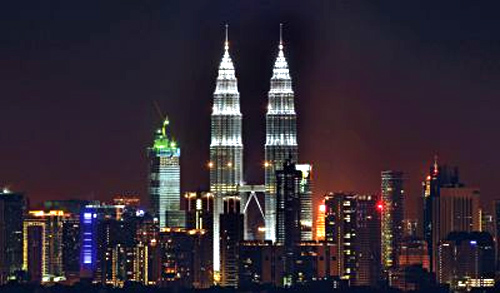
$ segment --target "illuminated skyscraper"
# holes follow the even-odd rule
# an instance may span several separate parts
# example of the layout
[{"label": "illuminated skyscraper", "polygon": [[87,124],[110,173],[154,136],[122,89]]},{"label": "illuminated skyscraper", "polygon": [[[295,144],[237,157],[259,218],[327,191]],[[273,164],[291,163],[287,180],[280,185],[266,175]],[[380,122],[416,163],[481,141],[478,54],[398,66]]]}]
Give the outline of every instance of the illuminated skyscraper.
[{"label": "illuminated skyscraper", "polygon": [[38,211],[30,211],[28,217],[24,220],[23,227],[23,270],[27,271],[31,277],[31,281],[38,282],[56,282],[62,280],[64,275],[63,266],[63,226],[64,218],[70,216],[59,210],[51,210],[50,212]]},{"label": "illuminated skyscraper", "polygon": [[276,241],[276,183],[275,172],[283,167],[285,160],[289,159],[294,163],[298,163],[298,151],[296,121],[296,115],[294,107],[294,95],[291,78],[289,72],[288,65],[283,52],[283,43],[281,35],[281,25],[280,27],[280,39],[278,56],[274,64],[273,73],[270,83],[270,90],[268,94],[268,107],[266,117],[265,169],[265,174],[266,196],[265,200],[266,232],[266,240]]},{"label": "illuminated skyscraper", "polygon": [[382,171],[381,176],[382,180],[381,187],[381,200],[382,208],[381,231],[381,246],[382,268],[384,272],[396,267],[398,259],[398,247],[402,239],[404,230],[404,226],[403,222],[404,218],[404,207],[403,172],[395,171],[387,170],[389,171]]},{"label": "illuminated skyscraper", "polygon": [[23,262],[23,218],[26,205],[26,200],[23,194],[19,193],[14,193],[5,188],[4,190],[0,190],[0,268],[1,272],[0,279],[0,283],[4,283],[9,275],[13,276],[15,272],[21,270]]},{"label": "illuminated skyscraper", "polygon": [[337,258],[339,267],[339,276],[353,284],[356,278],[357,264],[357,252],[354,245],[357,243],[357,218],[356,214],[357,210],[357,195],[354,193],[339,193],[330,193],[325,196],[325,219],[326,241],[330,243],[336,243],[338,250]]},{"label": "illuminated skyscraper", "polygon": [[313,219],[312,196],[312,165],[308,164],[297,164],[296,169],[301,172],[300,191],[300,209],[301,217],[300,221],[301,227],[301,241],[309,241],[313,240]]},{"label": "illuminated skyscraper", "polygon": [[[238,192],[238,188],[243,182],[243,154],[242,131],[242,115],[240,111],[239,95],[233,62],[229,54],[228,27],[226,24],[226,35],[223,58],[220,63],[214,96],[211,120],[211,133],[210,156],[209,169],[210,167],[210,190],[214,195],[214,216],[213,235],[219,235],[220,227],[220,216],[223,210],[223,198],[226,196],[236,195]],[[219,271],[220,264],[219,253],[220,255],[219,237],[214,237],[214,270]]]},{"label": "illuminated skyscraper", "polygon": [[430,172],[423,184],[424,208],[424,238],[428,244],[430,267],[430,271],[440,275],[437,256],[440,241],[445,240],[450,232],[466,232],[479,231],[481,227],[481,220],[479,206],[480,189],[467,187],[460,181],[458,167],[450,168],[445,165],[439,166],[435,157],[435,163],[430,167]]},{"label": "illuminated skyscraper", "polygon": [[356,251],[357,262],[356,271],[357,269],[355,284],[359,286],[376,286],[380,276],[380,252],[381,254],[380,227],[381,224],[380,219],[381,211],[379,207],[378,197],[373,195],[358,195],[356,207],[356,236],[353,246]]},{"label": "illuminated skyscraper", "polygon": [[319,205],[318,210],[316,225],[315,240],[317,241],[321,241],[325,240],[325,215],[326,207],[323,200],[321,204]]},{"label": "illuminated skyscraper", "polygon": [[372,195],[363,195],[351,193],[338,192],[340,193],[330,193],[324,196],[326,241],[332,244],[336,244],[338,248],[337,257],[339,268],[339,276],[344,279],[349,280],[350,285],[367,286],[374,286],[379,279],[380,265],[380,209],[377,203],[377,197]]},{"label": "illuminated skyscraper", "polygon": [[180,149],[167,132],[167,128],[169,124],[169,120],[165,119],[162,128],[157,130],[153,146],[149,150],[150,166],[149,189],[153,214],[159,219],[160,227],[185,227],[185,213],[180,208]]}]

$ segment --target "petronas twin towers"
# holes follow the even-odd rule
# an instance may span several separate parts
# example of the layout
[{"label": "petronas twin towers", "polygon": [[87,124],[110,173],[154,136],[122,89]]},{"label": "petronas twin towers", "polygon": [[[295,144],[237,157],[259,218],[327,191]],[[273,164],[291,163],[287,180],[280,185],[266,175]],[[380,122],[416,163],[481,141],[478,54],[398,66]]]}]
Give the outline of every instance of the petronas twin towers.
[{"label": "petronas twin towers", "polygon": [[[210,191],[215,195],[213,232],[214,238],[214,270],[219,271],[219,239],[220,227],[219,218],[223,210],[223,197],[238,195],[240,187],[244,185],[243,167],[242,116],[240,109],[240,102],[235,69],[229,53],[228,29],[226,24],[226,37],[223,57],[219,67],[211,118],[210,167]],[[296,122],[296,115],[294,107],[294,94],[287,62],[284,56],[280,25],[280,37],[278,57],[275,62],[268,95],[268,107],[266,117],[265,169],[265,211],[266,239],[274,242],[276,238],[276,200],[275,171],[281,169],[285,160],[290,159],[297,163],[298,153]]]}]

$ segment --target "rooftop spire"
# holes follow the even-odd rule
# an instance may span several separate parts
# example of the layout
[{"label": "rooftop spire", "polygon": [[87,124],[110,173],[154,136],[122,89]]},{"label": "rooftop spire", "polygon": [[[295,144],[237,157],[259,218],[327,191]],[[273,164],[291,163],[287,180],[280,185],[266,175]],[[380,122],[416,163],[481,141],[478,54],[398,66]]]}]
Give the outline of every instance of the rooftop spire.
[{"label": "rooftop spire", "polygon": [[[273,75],[272,79],[289,80],[290,80],[288,65],[284,55],[283,36],[283,25],[284,24],[280,23],[279,49],[277,58],[274,65],[273,71]],[[271,85],[271,90],[273,90],[273,88]],[[280,90],[283,88],[279,86]]]},{"label": "rooftop spire", "polygon": [[282,35],[283,29],[283,25],[284,24],[280,23],[280,39],[279,46],[281,51],[283,48],[283,40]]},{"label": "rooftop spire", "polygon": [[437,152],[434,156],[434,166],[433,164],[434,170],[434,174],[437,174],[439,169],[438,160],[438,156]]},{"label": "rooftop spire", "polygon": [[228,34],[228,24],[226,24],[225,27],[225,50],[227,51],[229,49]]}]

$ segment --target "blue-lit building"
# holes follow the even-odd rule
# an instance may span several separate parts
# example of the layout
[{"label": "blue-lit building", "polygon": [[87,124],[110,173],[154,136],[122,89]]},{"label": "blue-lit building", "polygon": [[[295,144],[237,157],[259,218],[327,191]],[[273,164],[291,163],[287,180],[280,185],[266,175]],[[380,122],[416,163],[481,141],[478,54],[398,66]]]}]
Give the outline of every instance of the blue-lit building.
[{"label": "blue-lit building", "polygon": [[81,241],[80,264],[80,276],[83,278],[93,278],[93,274],[96,268],[97,242],[96,227],[97,229],[97,213],[95,208],[91,207],[86,207],[82,209],[80,216]]},{"label": "blue-lit building", "polygon": [[185,227],[185,212],[180,209],[180,149],[176,143],[167,132],[167,128],[169,124],[169,119],[164,120],[163,127],[156,132],[153,146],[149,150],[150,167],[149,178],[149,191],[152,213],[154,216],[158,217],[160,227]]}]

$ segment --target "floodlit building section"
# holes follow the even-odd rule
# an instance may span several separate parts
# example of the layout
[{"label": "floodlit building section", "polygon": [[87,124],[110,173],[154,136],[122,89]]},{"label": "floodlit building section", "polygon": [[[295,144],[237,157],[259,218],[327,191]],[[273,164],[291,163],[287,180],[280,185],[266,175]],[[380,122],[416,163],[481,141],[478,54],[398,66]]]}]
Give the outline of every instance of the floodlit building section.
[{"label": "floodlit building section", "polygon": [[266,227],[266,240],[276,241],[276,183],[275,172],[282,169],[286,160],[289,159],[294,163],[298,163],[298,151],[296,121],[296,116],[294,102],[294,93],[292,87],[292,83],[287,62],[284,55],[284,47],[282,37],[282,28],[280,25],[280,38],[278,55],[274,65],[268,96],[268,107],[266,117],[265,169],[265,178],[266,192],[265,205]]},{"label": "floodlit building section", "polygon": [[219,68],[215,91],[213,95],[213,105],[211,117],[211,132],[210,159],[208,166],[210,173],[210,192],[214,193],[213,226],[213,239],[214,243],[213,247],[214,257],[213,262],[215,271],[219,271],[220,267],[220,252],[219,237],[217,237],[220,233],[220,215],[223,211],[223,197],[238,194],[238,187],[243,184],[243,154],[242,131],[242,115],[240,112],[240,102],[234,65],[229,53],[228,28],[226,24],[226,37],[223,56]]},{"label": "floodlit building section", "polygon": [[153,214],[159,219],[160,227],[185,227],[185,217],[184,212],[180,208],[180,149],[175,141],[167,131],[170,123],[167,117],[164,122],[162,128],[157,130],[155,134],[154,144],[149,150],[150,165],[149,190]]}]

